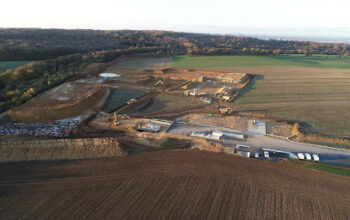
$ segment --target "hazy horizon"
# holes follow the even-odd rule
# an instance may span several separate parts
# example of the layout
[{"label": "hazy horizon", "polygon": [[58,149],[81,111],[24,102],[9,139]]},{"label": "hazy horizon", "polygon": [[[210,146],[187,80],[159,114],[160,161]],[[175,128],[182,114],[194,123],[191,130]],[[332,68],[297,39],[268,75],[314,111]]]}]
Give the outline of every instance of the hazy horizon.
[{"label": "hazy horizon", "polygon": [[[159,30],[217,34],[228,34],[254,36],[259,35],[270,36],[330,38],[350,38],[350,27],[347,16],[347,10],[350,6],[350,2],[343,0],[328,1],[324,0],[301,0],[287,1],[269,0],[262,1],[254,0],[238,0],[234,1],[222,0],[214,2],[207,0],[200,1],[194,0],[180,0],[175,2],[155,0],[145,2],[140,0],[122,1],[105,0],[99,1],[70,1],[66,0],[51,2],[40,0],[25,1],[21,0],[14,0],[2,4],[3,11],[0,15],[0,27],[7,28],[43,28],[76,29],[117,30],[123,29],[142,30]],[[12,10],[16,8],[17,14]]]}]

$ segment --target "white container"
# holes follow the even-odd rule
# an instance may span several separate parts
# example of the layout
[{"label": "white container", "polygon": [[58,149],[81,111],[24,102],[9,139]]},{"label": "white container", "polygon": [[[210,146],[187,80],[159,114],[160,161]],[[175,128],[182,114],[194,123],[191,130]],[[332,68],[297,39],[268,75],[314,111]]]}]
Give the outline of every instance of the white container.
[{"label": "white container", "polygon": [[212,131],[212,135],[221,137],[222,135],[223,137],[223,132],[221,131]]},{"label": "white container", "polygon": [[209,139],[220,140],[221,136],[210,134],[206,135],[205,137]]},{"label": "white container", "polygon": [[240,139],[242,140],[246,138],[244,136],[243,134],[233,133],[227,132],[223,132],[223,136],[231,138]]},{"label": "white container", "polygon": [[239,149],[240,148],[246,149],[251,148],[251,146],[238,144],[235,146]]},{"label": "white container", "polygon": [[193,132],[192,131],[191,136],[200,137],[205,137],[205,133],[197,132]]}]

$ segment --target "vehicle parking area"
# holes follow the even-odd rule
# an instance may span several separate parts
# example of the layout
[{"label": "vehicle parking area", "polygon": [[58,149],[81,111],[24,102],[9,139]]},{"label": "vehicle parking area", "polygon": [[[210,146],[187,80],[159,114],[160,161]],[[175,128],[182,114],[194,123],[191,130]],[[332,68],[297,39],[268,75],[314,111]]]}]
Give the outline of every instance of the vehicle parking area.
[{"label": "vehicle parking area", "polygon": [[[222,137],[218,140],[206,138],[209,142],[218,143],[222,144],[222,148],[235,148],[234,153],[241,156],[277,161],[291,158],[304,160],[317,161],[318,158],[314,159],[313,155],[317,155],[320,162],[342,165],[350,167],[350,152],[345,150],[330,148],[318,145],[288,141],[287,139],[272,137],[272,136],[253,133],[248,132],[245,139]],[[168,133],[186,136],[191,136],[192,133],[210,133],[214,131],[230,132],[235,133],[241,133],[240,131],[227,128],[203,125],[182,123],[175,123],[168,129]],[[268,157],[264,156],[264,152],[268,152]],[[247,146],[249,147],[236,147],[240,145]],[[254,157],[257,152],[260,157]],[[298,153],[304,155],[298,157]],[[195,138],[204,138],[206,137],[192,137]],[[246,152],[250,152],[248,156]]]}]

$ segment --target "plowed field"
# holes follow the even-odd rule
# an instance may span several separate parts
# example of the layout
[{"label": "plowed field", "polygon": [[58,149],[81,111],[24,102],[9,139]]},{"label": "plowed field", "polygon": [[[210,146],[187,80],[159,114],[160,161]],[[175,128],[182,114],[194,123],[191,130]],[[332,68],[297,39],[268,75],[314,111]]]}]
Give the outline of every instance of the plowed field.
[{"label": "plowed field", "polygon": [[80,219],[84,218],[95,219],[313,219],[350,219],[350,183],[349,178],[309,170],[305,168],[292,165],[280,164],[257,160],[234,157],[230,155],[195,151],[165,151],[111,159],[70,161],[13,163],[4,164],[0,165],[0,219],[17,219],[21,218],[34,219]]}]

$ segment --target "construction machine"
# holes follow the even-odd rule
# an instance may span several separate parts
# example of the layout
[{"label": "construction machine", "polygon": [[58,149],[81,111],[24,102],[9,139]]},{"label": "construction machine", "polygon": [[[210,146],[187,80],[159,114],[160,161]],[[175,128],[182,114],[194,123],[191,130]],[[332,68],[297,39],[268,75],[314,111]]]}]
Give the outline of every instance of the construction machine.
[{"label": "construction machine", "polygon": [[120,120],[120,116],[119,118],[115,112],[114,113],[114,118],[113,125],[115,126],[119,126],[121,124]]}]

